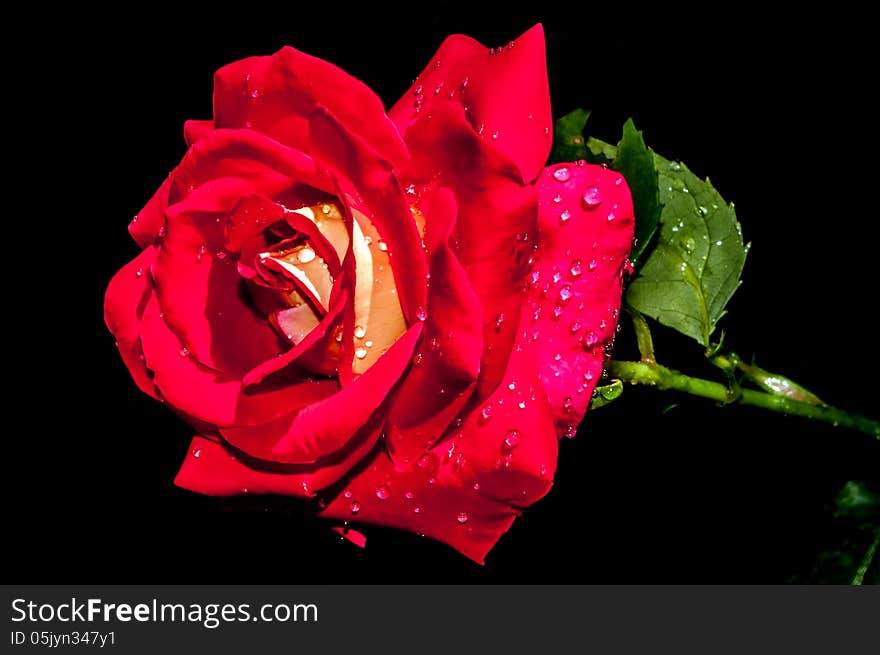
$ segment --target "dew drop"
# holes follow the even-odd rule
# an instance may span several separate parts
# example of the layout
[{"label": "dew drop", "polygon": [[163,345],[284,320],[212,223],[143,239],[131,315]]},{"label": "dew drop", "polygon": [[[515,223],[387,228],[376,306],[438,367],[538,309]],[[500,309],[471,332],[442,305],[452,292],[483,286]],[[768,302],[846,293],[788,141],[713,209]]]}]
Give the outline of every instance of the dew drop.
[{"label": "dew drop", "polygon": [[420,514],[422,510],[421,511],[421,507],[417,506],[413,508],[413,513],[418,514]]},{"label": "dew drop", "polygon": [[560,213],[559,218],[560,222],[564,224],[565,223],[570,220],[572,216],[571,212],[567,209],[565,210],[564,210]]},{"label": "dew drop", "polygon": [[427,318],[427,308],[423,305],[418,305],[416,312],[416,316],[418,320],[424,322]]},{"label": "dew drop", "polygon": [[469,519],[469,515],[465,512],[460,512],[457,517],[456,519],[459,524],[463,524],[467,523]]},{"label": "dew drop", "polygon": [[414,355],[412,361],[414,366],[419,366],[422,364],[423,360],[423,354],[419,352]]},{"label": "dew drop", "polygon": [[406,493],[405,491],[404,497],[408,500],[412,500],[414,497],[414,493],[411,491],[407,491]]},{"label": "dew drop", "polygon": [[526,407],[526,402],[523,400],[521,400],[517,405],[517,406],[520,410],[524,410]]},{"label": "dew drop", "polygon": [[572,278],[576,278],[581,276],[583,272],[581,260],[578,259],[571,262],[569,272]]},{"label": "dew drop", "polygon": [[349,499],[353,496],[351,489],[347,489],[343,494],[344,498]]},{"label": "dew drop", "polygon": [[557,204],[561,203],[562,199],[562,196],[558,194],[555,197],[554,195],[553,201],[556,205]]},{"label": "dew drop", "polygon": [[484,422],[486,422],[490,420],[494,413],[493,407],[491,405],[487,405],[482,408],[481,413],[481,417]]},{"label": "dew drop", "polygon": [[500,332],[502,328],[503,324],[505,320],[505,316],[503,312],[497,314],[494,324],[494,329],[496,333]]},{"label": "dew drop", "polygon": [[417,460],[416,464],[418,468],[423,469],[427,468],[431,461],[431,457],[430,453],[425,453]]},{"label": "dew drop", "polygon": [[375,489],[375,493],[376,497],[381,501],[385,501],[389,499],[391,495],[391,491],[389,485],[381,485]]},{"label": "dew drop", "polygon": [[299,250],[297,254],[297,258],[298,262],[304,264],[308,263],[312,261],[316,258],[316,254],[314,250],[310,248],[306,247]]},{"label": "dew drop", "polygon": [[366,333],[366,329],[362,326],[359,325],[354,328],[354,336],[359,339],[364,337]]},{"label": "dew drop", "polygon": [[167,231],[165,226],[164,225],[159,227],[158,232],[158,238],[162,238],[166,235]]},{"label": "dew drop", "polygon": [[563,413],[568,414],[572,413],[574,410],[574,403],[571,397],[566,397],[563,401]]},{"label": "dew drop", "polygon": [[192,454],[194,458],[200,458],[202,452],[200,448],[195,448],[193,449],[192,450]]},{"label": "dew drop", "polygon": [[144,272],[142,268],[139,268],[136,272],[136,278],[140,279],[143,275],[143,271]]},{"label": "dew drop", "polygon": [[573,295],[570,285],[565,285],[561,287],[558,294],[560,303],[566,303],[570,300]]},{"label": "dew drop", "polygon": [[185,346],[179,350],[179,355],[182,357],[188,357],[190,354],[190,350]]},{"label": "dew drop", "polygon": [[520,436],[517,430],[513,429],[508,431],[505,437],[503,444],[504,448],[508,450],[513,450],[519,444],[520,440]]},{"label": "dew drop", "polygon": [[387,252],[388,250],[388,246],[386,242],[382,240],[378,240],[378,249],[383,252]]},{"label": "dew drop", "polygon": [[563,183],[569,180],[571,176],[570,170],[564,166],[557,169],[553,172],[553,177],[558,181]]},{"label": "dew drop", "polygon": [[363,347],[359,347],[355,350],[354,355],[359,359],[363,359],[366,357],[367,353],[367,349]]},{"label": "dew drop", "polygon": [[583,346],[586,348],[590,348],[598,343],[598,338],[594,331],[590,330],[582,339]]},{"label": "dew drop", "polygon": [[356,501],[352,501],[350,504],[350,511],[352,514],[356,514],[360,511],[361,507],[360,503]]},{"label": "dew drop", "polygon": [[591,271],[595,270],[598,264],[596,259],[592,259],[588,265],[588,269]]},{"label": "dew drop", "polygon": [[591,187],[586,189],[582,197],[582,204],[588,209],[592,209],[600,205],[602,201],[601,191],[596,187]]}]

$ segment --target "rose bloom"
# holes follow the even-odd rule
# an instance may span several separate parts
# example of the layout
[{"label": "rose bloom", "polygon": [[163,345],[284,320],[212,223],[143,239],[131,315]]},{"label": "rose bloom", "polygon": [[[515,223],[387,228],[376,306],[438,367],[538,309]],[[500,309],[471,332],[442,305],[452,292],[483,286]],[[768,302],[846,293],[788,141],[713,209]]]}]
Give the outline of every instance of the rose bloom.
[{"label": "rose bloom", "polygon": [[111,279],[105,299],[106,322],[137,385],[187,420],[196,432],[175,484],[208,495],[267,494],[313,497],[323,517],[399,527],[440,540],[480,562],[520,512],[551,489],[560,436],[573,435],[586,410],[616,327],[633,226],[631,194],[619,173],[579,162],[544,168],[553,139],[543,31],[539,25],[496,51],[458,34],[447,39],[405,96],[388,113],[372,90],[337,67],[291,48],[229,64],[215,75],[214,119],[185,123],[186,155],[128,228],[142,252]]}]

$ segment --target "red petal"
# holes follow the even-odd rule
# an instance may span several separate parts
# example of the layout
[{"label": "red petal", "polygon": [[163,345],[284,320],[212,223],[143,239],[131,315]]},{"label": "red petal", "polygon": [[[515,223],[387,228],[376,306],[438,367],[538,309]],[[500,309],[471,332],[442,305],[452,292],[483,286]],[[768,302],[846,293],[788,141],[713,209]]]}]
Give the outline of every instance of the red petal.
[{"label": "red petal", "polygon": [[516,39],[512,47],[498,48],[495,55],[478,42],[466,36],[454,35],[446,39],[432,60],[407,92],[389,113],[404,135],[417,118],[434,113],[440,103],[455,102],[466,108],[470,125],[488,142],[516,163],[522,180],[529,182],[538,175],[549,154],[552,143],[552,123],[543,30],[539,23]]},{"label": "red petal", "polygon": [[419,173],[425,179],[435,179],[455,192],[459,212],[456,232],[458,256],[478,297],[486,326],[483,333],[484,351],[478,390],[482,397],[492,392],[503,374],[514,337],[513,328],[522,305],[522,282],[527,272],[537,231],[536,192],[534,186],[523,186],[512,162],[477,136],[465,119],[461,107],[448,103],[433,112],[430,119],[420,119],[406,135]]},{"label": "red petal", "polygon": [[613,341],[621,300],[623,273],[632,242],[634,221],[631,197],[625,181],[619,173],[592,165],[561,164],[546,169],[538,183],[540,258],[533,267],[530,306],[538,317],[527,329],[536,336],[540,348],[536,349],[539,375],[552,407],[560,433],[580,422],[589,403],[591,392],[601,375],[605,345]]},{"label": "red petal", "polygon": [[248,58],[223,67],[215,74],[214,103],[215,122],[218,128],[230,127],[235,128],[251,127],[267,134],[280,141],[309,152],[308,123],[306,119],[317,107],[324,107],[348,129],[360,135],[396,167],[405,171],[409,157],[395,126],[385,114],[383,103],[367,86],[332,64],[285,46],[272,56]]},{"label": "red petal", "polygon": [[448,190],[442,189],[434,200],[426,221],[429,249],[432,253],[431,279],[426,310],[424,335],[410,371],[404,381],[389,416],[389,450],[396,463],[413,461],[440,438],[468,400],[479,372],[482,349],[482,315],[478,299],[450,244],[450,239],[455,225],[456,207],[454,198]]},{"label": "red petal", "polygon": [[312,497],[315,491],[330,485],[367,454],[374,445],[378,430],[374,427],[364,431],[364,436],[342,457],[310,467],[287,466],[270,463],[253,461],[247,462],[238,454],[214,440],[200,436],[194,437],[188,452],[175,479],[175,484],[191,491],[214,496],[230,496],[248,493],[257,494],[278,494],[302,497]]},{"label": "red petal", "polygon": [[128,227],[129,232],[134,240],[143,248],[161,238],[165,228],[165,212],[168,206],[169,196],[172,186],[173,173],[167,177],[153,196],[139,213],[133,218]]},{"label": "red petal", "polygon": [[331,379],[291,385],[277,390],[267,390],[256,393],[243,393],[240,380],[205,367],[193,358],[165,323],[157,299],[152,295],[144,309],[141,341],[147,367],[154,372],[154,381],[166,402],[172,407],[199,421],[217,426],[244,426],[268,422],[300,406],[331,395],[339,385]]},{"label": "red petal", "polygon": [[[416,321],[417,308],[425,304],[426,294],[424,283],[427,267],[417,227],[391,163],[359,136],[349,131],[331,115],[320,108],[311,117],[311,130],[314,155],[320,165],[334,171],[346,197],[344,201],[367,215],[387,245],[402,310],[409,324]],[[356,201],[358,197],[363,198],[363,204]]]},{"label": "red petal", "polygon": [[214,129],[214,120],[187,120],[184,124],[184,138],[187,146],[191,146]]},{"label": "red petal", "polygon": [[334,526],[330,529],[335,532],[348,541],[361,548],[365,548],[366,544],[366,538],[361,532],[347,527],[339,526]]},{"label": "red petal", "polygon": [[[540,387],[534,365],[534,356],[528,343],[520,340],[509,363],[501,385],[484,405],[477,406],[463,421],[457,434],[440,442],[418,460],[406,464],[393,462],[385,451],[378,451],[369,465],[361,468],[322,513],[328,517],[372,523],[405,529],[432,537],[448,544],[480,563],[521,510],[547,493],[551,485],[557,459],[557,442],[550,409]],[[485,419],[483,413],[484,407],[492,407]]]},{"label": "red petal", "polygon": [[252,456],[269,461],[296,464],[311,464],[342,450],[386,398],[394,385],[398,382],[412,356],[414,346],[422,332],[422,325],[418,323],[409,328],[380,359],[361,376],[338,392],[320,401],[302,405],[295,411],[268,424],[251,427],[232,427],[222,430],[223,435],[231,444]]},{"label": "red petal", "polygon": [[140,342],[141,320],[145,306],[153,291],[151,286],[149,269],[156,256],[156,247],[149,246],[133,260],[122,268],[110,281],[105,295],[104,306],[105,323],[116,338],[118,347],[124,362],[137,385],[142,391],[154,397],[158,398],[154,384],[146,369]]}]

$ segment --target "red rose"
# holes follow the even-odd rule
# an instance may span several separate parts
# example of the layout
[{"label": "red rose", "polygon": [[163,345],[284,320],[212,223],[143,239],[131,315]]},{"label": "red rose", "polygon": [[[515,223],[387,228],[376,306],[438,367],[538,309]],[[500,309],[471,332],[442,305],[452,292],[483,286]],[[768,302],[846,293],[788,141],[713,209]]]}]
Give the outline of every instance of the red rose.
[{"label": "red rose", "polygon": [[143,251],[111,280],[105,302],[107,323],[138,386],[183,416],[198,433],[176,479],[178,486],[208,494],[274,493],[319,498],[324,516],[399,527],[435,537],[479,562],[522,510],[549,491],[555,470],[558,436],[573,433],[587,406],[618,318],[622,275],[632,236],[633,218],[630,194],[619,173],[574,163],[541,170],[551,146],[551,121],[543,33],[538,25],[506,47],[493,51],[464,36],[449,37],[409,92],[386,114],[381,102],[366,86],[330,64],[287,47],[270,57],[254,57],[225,66],[215,74],[214,121],[189,121],[184,129],[189,151],[129,228]]}]

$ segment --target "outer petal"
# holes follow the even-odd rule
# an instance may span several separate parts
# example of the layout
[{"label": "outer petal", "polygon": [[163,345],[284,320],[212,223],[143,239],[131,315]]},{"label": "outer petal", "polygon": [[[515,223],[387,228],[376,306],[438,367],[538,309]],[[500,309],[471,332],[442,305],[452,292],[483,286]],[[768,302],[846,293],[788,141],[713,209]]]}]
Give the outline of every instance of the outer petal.
[{"label": "outer petal", "polygon": [[483,318],[478,299],[450,243],[457,209],[452,194],[443,188],[433,203],[426,222],[428,247],[432,255],[431,276],[426,314],[421,315],[425,322],[425,332],[419,350],[413,359],[414,364],[402,384],[389,416],[389,451],[397,463],[413,461],[438,440],[469,399],[480,369]]},{"label": "outer petal", "polygon": [[487,401],[462,418],[459,431],[437,444],[414,462],[396,464],[385,451],[378,451],[369,465],[357,471],[343,491],[331,501],[322,515],[343,520],[361,521],[405,529],[432,537],[448,544],[480,563],[521,510],[547,493],[550,488],[557,457],[557,442],[550,408],[540,388],[534,365],[533,345],[521,338],[505,372],[503,383]]},{"label": "outer petal", "polygon": [[128,227],[129,232],[135,241],[143,248],[161,238],[165,227],[165,212],[168,206],[169,198],[172,186],[173,174],[168,176],[154,195],[140,212],[133,218]]},{"label": "outer petal", "polygon": [[592,390],[601,375],[605,346],[613,340],[621,302],[622,280],[633,237],[633,209],[629,189],[620,173],[591,165],[561,164],[545,170],[538,184],[539,210],[539,258],[532,269],[529,305],[533,316],[526,331],[541,347],[535,350],[540,379],[551,404],[560,434],[580,422],[588,405]]},{"label": "outer petal", "polygon": [[478,393],[484,397],[494,389],[504,372],[515,334],[515,327],[522,303],[522,282],[525,278],[537,233],[536,189],[521,183],[515,166],[505,155],[494,149],[471,129],[460,106],[448,102],[437,106],[430,118],[420,119],[406,135],[419,173],[424,179],[435,179],[454,191],[459,211],[455,237],[458,256],[479,299],[486,325],[483,332],[484,350]]},{"label": "outer petal", "polygon": [[323,106],[347,128],[360,135],[400,170],[407,170],[409,156],[395,126],[387,116],[381,101],[367,86],[330,63],[303,53],[291,47],[284,47],[272,56],[248,58],[223,67],[215,74],[214,105],[215,122],[218,128],[231,127],[235,128],[252,127],[282,142],[309,152],[309,132],[307,116],[319,106]]},{"label": "outer petal", "polygon": [[187,146],[191,146],[199,140],[214,130],[214,120],[187,120],[184,125],[184,138]]},{"label": "outer petal", "polygon": [[146,368],[140,342],[141,322],[145,307],[153,292],[150,282],[149,269],[156,256],[156,247],[149,246],[133,260],[119,271],[110,282],[105,295],[104,308],[105,323],[114,335],[121,355],[139,389],[152,396],[158,398],[154,384]]},{"label": "outer petal", "polygon": [[290,411],[330,396],[338,389],[338,384],[330,379],[290,385],[274,390],[265,390],[258,393],[244,393],[239,379],[209,369],[195,360],[165,323],[155,296],[151,296],[144,310],[141,341],[147,368],[154,372],[154,381],[162,396],[171,407],[200,422],[220,427],[254,425],[270,421]]},{"label": "outer petal", "polygon": [[551,128],[552,124],[543,29],[537,24],[508,46],[491,51],[473,39],[460,35],[452,35],[443,43],[435,56],[410,89],[389,113],[402,133],[406,133],[415,120],[436,110],[438,104],[451,100],[463,105],[472,128],[515,163],[523,180],[529,182],[538,175],[549,154],[552,143]]},{"label": "outer petal", "polygon": [[364,427],[345,451],[309,466],[294,466],[249,460],[240,453],[216,440],[200,436],[194,437],[189,451],[175,479],[175,485],[200,493],[217,496],[228,496],[246,494],[279,494],[291,496],[309,497],[314,495],[314,491],[331,485],[367,455],[375,444],[379,429],[376,425],[372,424]]}]

